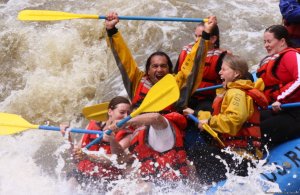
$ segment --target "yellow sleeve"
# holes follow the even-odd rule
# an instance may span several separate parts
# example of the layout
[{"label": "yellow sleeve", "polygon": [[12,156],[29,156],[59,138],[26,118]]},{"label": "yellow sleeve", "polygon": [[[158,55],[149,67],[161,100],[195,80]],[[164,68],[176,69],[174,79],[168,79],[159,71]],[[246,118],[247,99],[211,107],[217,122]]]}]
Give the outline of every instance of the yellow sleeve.
[{"label": "yellow sleeve", "polygon": [[117,34],[112,35],[112,37],[108,37],[107,40],[108,44],[111,49],[115,59],[118,67],[122,76],[123,82],[126,90],[128,94],[131,99],[133,98],[138,85],[141,79],[144,75],[145,73],[138,68],[137,64],[132,55],[120,32],[115,33]]},{"label": "yellow sleeve", "polygon": [[226,133],[232,135],[236,135],[243,125],[246,122],[250,115],[249,105],[247,101],[249,101],[245,92],[239,89],[229,89],[226,93],[224,98],[222,102],[221,109],[220,113],[217,115],[215,115],[210,118],[209,125],[216,131],[220,133]]},{"label": "yellow sleeve", "polygon": [[199,39],[192,48],[191,52],[188,54],[183,63],[180,70],[175,76],[177,82],[180,89],[185,86],[189,76],[192,76],[193,70],[197,75],[196,83],[194,80],[195,89],[192,91],[196,90],[200,83],[202,79],[202,76],[205,63],[205,60],[207,53],[209,41],[203,39]]},{"label": "yellow sleeve", "polygon": [[209,43],[209,41],[202,39],[201,39],[196,42],[191,51],[187,56],[184,61],[182,65],[181,69],[175,76],[175,78],[179,87],[180,91],[180,98],[177,103],[176,107],[181,108],[185,107],[188,103],[188,100],[198,87],[202,80],[203,72],[205,64],[205,61],[208,49]]}]

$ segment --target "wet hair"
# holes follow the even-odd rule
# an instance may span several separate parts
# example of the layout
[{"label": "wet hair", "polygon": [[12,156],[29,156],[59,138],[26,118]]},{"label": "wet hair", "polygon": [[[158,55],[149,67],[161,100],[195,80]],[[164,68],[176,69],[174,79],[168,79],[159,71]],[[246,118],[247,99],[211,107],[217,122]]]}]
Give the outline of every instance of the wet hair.
[{"label": "wet hair", "polygon": [[162,56],[166,57],[168,66],[169,68],[169,73],[172,73],[173,71],[173,65],[171,61],[169,56],[164,52],[160,51],[155,51],[157,52],[152,53],[148,58],[146,62],[146,65],[145,70],[147,75],[148,73],[148,71],[151,64],[150,65],[152,57],[157,56]]},{"label": "wet hair", "polygon": [[280,39],[284,38],[286,42],[289,47],[293,47],[293,45],[291,41],[290,40],[288,30],[282,25],[273,25],[269,27],[264,31],[266,32],[273,33],[274,37],[279,40],[282,40]]},{"label": "wet hair", "polygon": [[215,25],[212,30],[210,34],[210,36],[216,36],[217,38],[216,42],[214,44],[214,48],[217,49],[220,47],[220,38],[219,29],[218,25]]},{"label": "wet hair", "polygon": [[226,54],[222,62],[226,62],[232,70],[237,71],[241,74],[240,75],[237,79],[250,79],[250,75],[252,76],[248,71],[248,65],[246,61],[242,58],[236,55]]},{"label": "wet hair", "polygon": [[112,110],[114,110],[117,106],[119,104],[123,103],[131,105],[130,101],[126,98],[122,96],[117,96],[112,99],[111,100],[109,103],[108,108]]}]

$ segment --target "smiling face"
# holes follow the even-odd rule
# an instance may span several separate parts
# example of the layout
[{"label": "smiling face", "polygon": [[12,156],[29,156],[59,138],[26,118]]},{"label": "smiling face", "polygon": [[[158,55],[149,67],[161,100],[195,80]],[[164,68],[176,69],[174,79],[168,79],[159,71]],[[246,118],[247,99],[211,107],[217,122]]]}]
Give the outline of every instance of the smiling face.
[{"label": "smiling face", "polygon": [[130,108],[130,104],[124,103],[119,103],[121,104],[117,104],[114,109],[109,108],[108,113],[109,118],[111,121],[120,120],[128,116],[130,112],[131,106]]},{"label": "smiling face", "polygon": [[238,71],[234,70],[231,68],[229,63],[225,61],[222,64],[222,66],[220,72],[219,72],[223,87],[225,88],[228,83],[231,82],[235,81],[240,75],[240,73]]},{"label": "smiling face", "polygon": [[153,55],[150,61],[150,65],[148,71],[147,70],[147,74],[149,77],[150,81],[154,84],[157,82],[167,74],[170,72],[168,64],[168,61],[166,57],[165,56],[157,55]]},{"label": "smiling face", "polygon": [[278,53],[287,47],[287,45],[284,38],[280,39],[280,40],[275,37],[274,34],[275,33],[269,32],[268,31],[264,33],[264,46],[270,56],[271,55]]}]

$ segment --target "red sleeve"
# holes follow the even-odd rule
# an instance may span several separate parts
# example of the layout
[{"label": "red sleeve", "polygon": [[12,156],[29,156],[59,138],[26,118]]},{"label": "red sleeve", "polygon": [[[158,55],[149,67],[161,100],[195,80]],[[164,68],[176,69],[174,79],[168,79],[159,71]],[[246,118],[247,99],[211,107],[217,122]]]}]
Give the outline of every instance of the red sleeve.
[{"label": "red sleeve", "polygon": [[285,83],[286,83],[281,89],[281,93],[282,94],[278,95],[277,100],[282,103],[292,102],[299,101],[300,99],[300,54],[293,51],[289,51],[284,55],[280,61],[280,63],[277,70],[276,69],[276,74],[280,80],[281,80]]},{"label": "red sleeve", "polygon": [[175,124],[180,130],[184,130],[186,128],[187,124],[186,118],[182,115],[176,112],[172,112],[164,115],[163,116],[171,122]]}]

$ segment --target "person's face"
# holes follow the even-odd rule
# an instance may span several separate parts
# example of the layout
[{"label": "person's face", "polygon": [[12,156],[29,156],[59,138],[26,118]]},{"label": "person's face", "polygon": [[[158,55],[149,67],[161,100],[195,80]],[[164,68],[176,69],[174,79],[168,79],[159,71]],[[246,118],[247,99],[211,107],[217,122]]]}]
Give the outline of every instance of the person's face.
[{"label": "person's face", "polygon": [[120,120],[128,116],[130,112],[130,105],[125,103],[121,103],[117,105],[116,105],[115,109],[110,109],[108,110],[108,114],[112,121],[119,120]]},{"label": "person's face", "polygon": [[230,67],[228,63],[224,61],[222,64],[221,70],[220,70],[219,74],[222,81],[222,84],[225,89],[226,85],[230,82],[233,82],[239,75],[239,73],[231,68]]},{"label": "person's face", "polygon": [[195,39],[195,41],[199,41],[197,40],[202,37],[202,33],[204,29],[204,26],[197,26],[194,33]]},{"label": "person's face", "polygon": [[284,48],[285,40],[283,39],[279,40],[274,37],[274,33],[269,32],[265,32],[264,35],[264,46],[267,51],[268,54],[271,55],[275,54],[283,50]]},{"label": "person's face", "polygon": [[164,77],[165,75],[169,73],[170,69],[169,71],[168,61],[166,57],[164,56],[156,55],[151,58],[151,59],[149,68],[147,72],[147,74],[149,77],[150,81],[154,84]]}]

